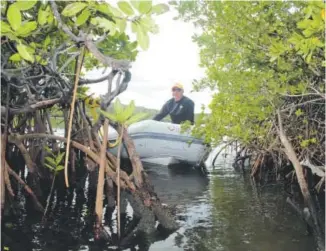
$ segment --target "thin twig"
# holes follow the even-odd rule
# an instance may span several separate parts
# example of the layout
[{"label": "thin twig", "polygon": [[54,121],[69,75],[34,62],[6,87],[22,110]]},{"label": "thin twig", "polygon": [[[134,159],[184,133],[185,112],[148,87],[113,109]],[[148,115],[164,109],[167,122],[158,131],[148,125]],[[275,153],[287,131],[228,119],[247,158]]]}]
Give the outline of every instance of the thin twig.
[{"label": "thin twig", "polygon": [[74,112],[75,104],[76,97],[78,84],[79,77],[81,70],[84,56],[85,52],[84,54],[85,47],[83,46],[80,54],[78,58],[77,72],[76,73],[74,86],[73,95],[72,101],[70,106],[71,108],[70,114],[68,127],[67,144],[66,148],[65,165],[64,167],[65,181],[66,186],[69,187],[68,174],[68,166],[69,152],[70,142],[72,122]]},{"label": "thin twig", "polygon": [[46,207],[44,211],[43,217],[42,218],[42,222],[44,222],[48,208],[48,207],[50,203],[51,196],[53,192],[55,181],[56,176],[56,172],[55,171],[54,176],[52,182],[52,183],[49,195],[48,195]]},{"label": "thin twig", "polygon": [[[117,182],[117,230],[118,238],[120,238],[120,226],[121,222],[120,215],[120,182]],[[117,167],[116,165],[117,181],[121,180],[120,179],[120,164],[121,152],[121,148],[123,140],[124,127],[122,125],[121,128],[121,140],[118,147],[117,158]]]}]

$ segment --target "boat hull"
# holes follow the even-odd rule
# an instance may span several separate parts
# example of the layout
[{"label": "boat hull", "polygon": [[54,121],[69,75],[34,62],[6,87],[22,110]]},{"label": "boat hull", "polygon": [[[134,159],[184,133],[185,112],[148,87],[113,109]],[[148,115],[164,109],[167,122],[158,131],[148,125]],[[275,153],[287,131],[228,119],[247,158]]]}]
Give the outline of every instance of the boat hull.
[{"label": "boat hull", "polygon": [[[171,157],[179,161],[195,164],[201,161],[207,149],[202,140],[190,136],[189,132],[187,133],[181,133],[180,125],[176,125],[169,123],[153,121],[144,121],[131,125],[128,129],[128,134],[133,140],[137,152],[141,159],[150,158],[162,158]],[[117,133],[110,128],[109,132],[109,141],[114,142],[117,137]],[[125,146],[123,146],[121,156],[126,159],[128,156]],[[115,155],[117,154],[117,147],[115,147],[108,150]]]}]

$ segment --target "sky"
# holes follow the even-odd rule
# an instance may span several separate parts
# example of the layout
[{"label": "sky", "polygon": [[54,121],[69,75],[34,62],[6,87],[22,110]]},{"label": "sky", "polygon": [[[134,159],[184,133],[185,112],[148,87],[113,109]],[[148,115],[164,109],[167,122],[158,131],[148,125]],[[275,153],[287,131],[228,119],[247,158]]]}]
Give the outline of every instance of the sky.
[{"label": "sky", "polygon": [[[134,99],[136,106],[143,106],[149,108],[160,109],[165,102],[171,97],[171,87],[174,82],[180,82],[184,85],[185,91],[185,95],[190,98],[195,102],[195,113],[201,112],[201,104],[208,105],[211,99],[211,95],[208,91],[198,92],[192,92],[192,83],[193,79],[199,79],[204,76],[204,69],[199,67],[200,60],[199,55],[199,49],[191,38],[195,31],[194,26],[190,23],[186,23],[180,20],[172,20],[178,14],[172,8],[169,12],[159,16],[155,16],[155,20],[159,27],[160,31],[158,34],[150,34],[150,44],[148,50],[139,52],[135,62],[133,62],[131,70],[132,78],[126,91],[118,96],[120,100],[124,105]],[[107,89],[107,80],[105,82],[89,85],[91,93],[96,93],[94,95],[105,94]],[[103,69],[99,70],[95,70],[86,74],[86,78],[95,79],[103,75]]]}]

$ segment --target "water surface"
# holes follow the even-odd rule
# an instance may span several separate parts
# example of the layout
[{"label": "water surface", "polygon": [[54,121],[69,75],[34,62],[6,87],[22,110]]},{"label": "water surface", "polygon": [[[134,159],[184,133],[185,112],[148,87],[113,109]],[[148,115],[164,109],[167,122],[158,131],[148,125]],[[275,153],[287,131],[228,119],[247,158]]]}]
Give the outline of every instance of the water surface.
[{"label": "water surface", "polygon": [[[182,250],[195,251],[306,251],[314,249],[312,237],[306,235],[305,226],[285,202],[281,186],[275,185],[266,186],[263,190],[255,189],[247,178],[240,173],[235,172],[231,165],[232,155],[228,155],[225,159],[221,154],[214,169],[210,169],[210,174],[206,177],[199,175],[198,171],[180,166],[174,166],[169,168],[165,165],[145,163],[145,167],[156,190],[163,203],[177,207],[178,221],[180,225],[180,229],[165,239],[152,244],[149,250],[162,250],[177,251]],[[41,250],[50,251],[59,250],[63,251],[102,250],[111,250],[115,247],[100,247],[94,243],[92,229],[86,226],[87,204],[85,198],[74,198],[74,203],[85,203],[82,211],[75,211],[72,205],[68,205],[69,211],[62,211],[63,205],[59,205],[55,210],[55,219],[50,231],[42,231],[40,220],[27,215],[23,210],[18,223],[3,229],[15,244],[11,246],[9,250]]]}]

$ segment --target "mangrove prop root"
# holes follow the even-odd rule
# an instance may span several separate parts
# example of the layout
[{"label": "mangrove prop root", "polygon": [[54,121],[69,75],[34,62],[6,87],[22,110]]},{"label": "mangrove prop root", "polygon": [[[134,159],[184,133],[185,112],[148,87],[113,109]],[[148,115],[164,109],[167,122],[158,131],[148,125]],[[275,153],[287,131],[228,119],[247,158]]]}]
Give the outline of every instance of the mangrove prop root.
[{"label": "mangrove prop root", "polygon": [[5,176],[7,173],[7,171],[5,161],[5,155],[8,138],[8,126],[9,106],[10,90],[10,86],[8,83],[7,87],[6,104],[6,112],[5,116],[6,118],[5,123],[4,130],[5,131],[1,132],[1,168],[2,166],[1,175],[1,210],[5,209],[4,208],[5,202],[5,183],[7,186],[7,190],[8,188],[7,182]]},{"label": "mangrove prop root", "polygon": [[140,237],[145,244],[149,245],[151,242],[153,235],[155,231],[155,216],[151,208],[145,206],[142,201],[137,195],[132,196],[131,194],[125,193],[127,199],[130,203],[134,211],[134,216],[139,219],[140,219],[136,227],[129,233],[127,233],[127,236],[122,239],[120,243],[120,248],[126,248],[132,246],[133,246],[136,237]]},{"label": "mangrove prop root", "polygon": [[[120,238],[120,226],[121,222],[120,215],[120,182],[116,182],[117,184],[117,222],[118,238]],[[117,181],[121,180],[120,179],[120,163],[122,140],[119,143],[117,155],[117,167],[116,165]],[[122,127],[121,134],[121,139],[122,139],[124,131]],[[105,140],[108,137],[104,137]],[[105,141],[104,139],[103,141]]]},{"label": "mangrove prop root", "polygon": [[[104,179],[105,166],[107,166],[106,155],[106,142],[107,141],[103,140],[100,153],[100,165],[98,178],[97,189],[96,200],[95,211],[97,216],[96,219],[96,232],[100,230],[102,224],[103,206],[103,201]],[[108,138],[108,120],[105,120],[104,125],[104,138]],[[98,236],[98,234],[95,235]]]},{"label": "mangrove prop root", "polygon": [[[38,138],[43,139],[51,139],[58,140],[62,142],[66,142],[67,140],[66,138],[54,135],[40,133],[40,134],[34,133],[36,134],[29,134],[21,135],[13,134],[8,137],[9,142],[24,141],[22,140],[29,139],[34,138],[34,139]],[[100,163],[100,159],[97,154],[92,151],[85,146],[77,142],[73,141],[71,141],[72,146],[80,150],[85,153],[93,160],[99,165]],[[125,182],[128,186],[128,188],[132,190],[133,191],[135,190],[135,186],[131,183],[127,174],[123,174],[125,175],[121,175],[121,177]],[[107,166],[104,168],[106,169],[106,173],[112,180],[116,181],[116,174]],[[124,186],[120,186],[124,188],[126,187]]]},{"label": "mangrove prop root", "polygon": [[78,58],[78,64],[75,79],[73,94],[73,96],[71,104],[71,108],[70,112],[68,128],[67,143],[66,149],[65,164],[64,168],[65,180],[66,187],[69,187],[68,172],[68,161],[69,157],[71,132],[72,127],[72,123],[75,105],[77,90],[78,85],[79,75],[81,71],[82,64],[84,55],[84,47],[83,45],[82,50]]},{"label": "mangrove prop root", "polygon": [[91,133],[91,129],[86,117],[86,116],[80,104],[81,103],[78,103],[78,107],[81,115],[82,117],[82,121],[83,127],[86,127],[87,131],[87,135],[89,143],[89,145],[92,151],[96,150],[95,149],[94,143],[92,137]]},{"label": "mangrove prop root", "polygon": [[12,188],[10,180],[8,171],[7,166],[8,165],[4,165],[3,167],[4,171],[4,181],[7,189],[10,195],[10,196],[14,197],[15,195]]},{"label": "mangrove prop root", "polygon": [[310,218],[305,215],[304,211],[299,208],[299,206],[288,197],[287,197],[286,201],[293,209],[303,221],[307,223],[311,228],[315,228],[314,227],[313,223],[312,223]]},{"label": "mangrove prop root", "polygon": [[17,146],[21,153],[25,161],[25,163],[30,173],[34,173],[35,171],[35,164],[30,156],[30,155],[25,147],[21,141],[15,141],[11,142],[13,143]]},{"label": "mangrove prop root", "polygon": [[158,220],[164,229],[170,231],[174,231],[178,229],[179,227],[178,225],[170,213],[164,208],[162,208],[162,205],[158,203],[153,203],[152,205],[153,211]]},{"label": "mangrove prop root", "polygon": [[5,202],[5,173],[6,169],[4,168],[5,166],[5,155],[3,150],[4,146],[3,141],[4,136],[2,136],[2,141],[1,158],[1,210],[5,209],[4,208]]},{"label": "mangrove prop root", "polygon": [[42,221],[44,222],[45,220],[46,214],[51,200],[51,196],[53,192],[55,182],[56,174],[57,173],[54,173],[54,177],[53,178],[51,187],[50,192],[48,196],[46,205],[43,215]]},{"label": "mangrove prop root", "polygon": [[127,130],[126,128],[123,128],[123,137],[124,141],[126,144],[127,151],[132,164],[133,169],[133,173],[135,181],[137,187],[141,187],[143,183],[142,176],[143,167],[139,157],[135,149],[136,149],[134,144],[130,136],[128,135]]},{"label": "mangrove prop root", "polygon": [[311,214],[314,227],[315,236],[317,241],[318,246],[320,250],[325,250],[325,243],[324,236],[321,225],[318,220],[317,212],[306,181],[304,176],[303,169],[297,157],[295,152],[284,131],[280,112],[279,109],[277,113],[278,117],[278,123],[279,127],[278,130],[281,141],[285,148],[288,158],[290,159],[294,166],[297,178],[302,194]]},{"label": "mangrove prop root", "polygon": [[263,164],[264,157],[263,155],[259,155],[254,163],[252,167],[251,175],[253,178],[256,174],[258,170],[261,165],[262,162]]},{"label": "mangrove prop root", "polygon": [[76,180],[76,153],[75,149],[71,149],[71,166],[72,176],[71,180],[72,178],[72,183],[75,184]]},{"label": "mangrove prop root", "polygon": [[111,177],[106,177],[105,182],[106,180],[106,194],[108,202],[107,203],[109,209],[113,211],[113,209],[115,205],[115,201],[113,189],[113,183],[112,179],[109,178]]},{"label": "mangrove prop root", "polygon": [[20,177],[17,173],[10,168],[7,162],[6,161],[6,166],[9,173],[11,175],[23,186],[25,190],[32,198],[39,211],[42,212],[44,211],[44,209],[40,202],[38,200],[36,196],[32,190]]}]

